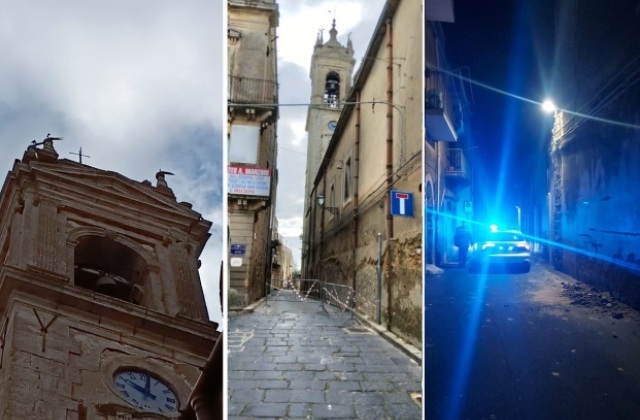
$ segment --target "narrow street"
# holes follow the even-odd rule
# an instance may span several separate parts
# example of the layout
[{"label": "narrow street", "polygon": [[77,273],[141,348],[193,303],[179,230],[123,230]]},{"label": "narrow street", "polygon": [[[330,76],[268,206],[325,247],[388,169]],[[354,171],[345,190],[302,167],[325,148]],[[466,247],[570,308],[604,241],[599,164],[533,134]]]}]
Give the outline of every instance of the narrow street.
[{"label": "narrow street", "polygon": [[268,300],[257,307],[253,313],[230,317],[229,323],[229,359],[228,378],[229,400],[228,411],[229,419],[260,418],[314,419],[318,418],[381,419],[421,419],[422,409],[414,397],[421,393],[421,367],[396,347],[357,321],[350,313],[316,301],[303,301],[293,298],[289,300]]},{"label": "narrow street", "polygon": [[636,311],[612,299],[607,293],[600,292],[559,273],[542,263],[535,263],[529,274],[469,274],[467,270],[452,268],[439,275],[429,275],[426,280],[425,309],[425,414],[428,419],[637,419],[640,413],[640,317]]}]

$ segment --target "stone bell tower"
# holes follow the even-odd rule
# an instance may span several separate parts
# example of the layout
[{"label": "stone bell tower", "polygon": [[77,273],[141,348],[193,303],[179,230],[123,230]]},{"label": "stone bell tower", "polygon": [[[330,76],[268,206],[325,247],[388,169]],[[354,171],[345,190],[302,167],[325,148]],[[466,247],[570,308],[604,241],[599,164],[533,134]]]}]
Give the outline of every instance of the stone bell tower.
[{"label": "stone bell tower", "polygon": [[166,172],[158,171],[156,186],[149,181],[137,182],[116,173],[58,158],[52,138],[48,137],[40,144],[34,142],[8,174],[0,193],[0,377],[0,418],[77,419],[176,419],[187,406],[193,388],[217,338],[216,323],[209,322],[198,271],[198,258],[208,238],[211,224],[184,202],[177,202],[165,179]]},{"label": "stone bell tower", "polygon": [[306,130],[308,134],[305,186],[305,210],[304,236],[303,242],[307,244],[309,216],[309,206],[315,203],[309,203],[309,198],[315,177],[332,135],[343,107],[343,102],[347,100],[351,87],[353,68],[355,63],[353,47],[350,38],[345,47],[337,41],[336,23],[334,18],[330,32],[330,39],[324,43],[323,31],[318,33],[311,62],[310,75],[312,89],[306,124]]}]

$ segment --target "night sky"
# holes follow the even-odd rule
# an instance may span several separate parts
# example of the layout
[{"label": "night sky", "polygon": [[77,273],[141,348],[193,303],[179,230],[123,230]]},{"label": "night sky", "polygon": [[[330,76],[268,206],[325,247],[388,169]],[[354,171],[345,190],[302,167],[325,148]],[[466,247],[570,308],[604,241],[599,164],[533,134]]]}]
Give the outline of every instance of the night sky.
[{"label": "night sky", "polygon": [[[488,0],[481,2],[455,1],[455,23],[444,23],[445,41],[445,54],[452,70],[461,68],[473,80],[510,93],[540,102],[549,94],[546,88],[550,82],[554,20],[553,0],[527,1],[503,0]],[[545,139],[550,138],[551,116],[542,113],[539,106],[474,84],[466,83],[467,95],[471,102],[466,112],[470,117],[470,124],[466,127],[463,141],[468,143],[462,147],[472,146],[471,157],[474,163],[474,208],[476,219],[491,222],[492,213],[518,205],[525,208],[534,188],[534,177],[545,169]]]}]

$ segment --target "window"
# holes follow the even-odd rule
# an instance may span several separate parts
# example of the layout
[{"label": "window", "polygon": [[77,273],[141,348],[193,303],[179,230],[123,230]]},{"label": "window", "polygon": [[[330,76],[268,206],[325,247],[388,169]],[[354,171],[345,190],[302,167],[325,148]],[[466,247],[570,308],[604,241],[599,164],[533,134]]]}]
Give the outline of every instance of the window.
[{"label": "window", "polygon": [[351,156],[345,162],[343,170],[344,183],[343,188],[343,204],[349,202],[351,195]]},{"label": "window", "polygon": [[230,132],[229,157],[229,162],[233,163],[258,164],[258,156],[260,133],[259,126],[239,125],[232,125]]}]

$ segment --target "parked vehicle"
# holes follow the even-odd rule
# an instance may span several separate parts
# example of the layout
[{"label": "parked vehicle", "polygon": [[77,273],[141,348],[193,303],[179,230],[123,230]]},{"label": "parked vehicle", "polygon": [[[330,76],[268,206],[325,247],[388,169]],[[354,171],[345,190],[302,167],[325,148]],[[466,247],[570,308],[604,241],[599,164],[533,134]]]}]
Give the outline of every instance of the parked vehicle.
[{"label": "parked vehicle", "polygon": [[521,232],[517,230],[493,230],[488,232],[486,238],[481,242],[477,244],[469,270],[473,272],[477,272],[481,270],[511,269],[517,272],[526,273],[530,271],[531,265],[531,246],[525,239]]}]

